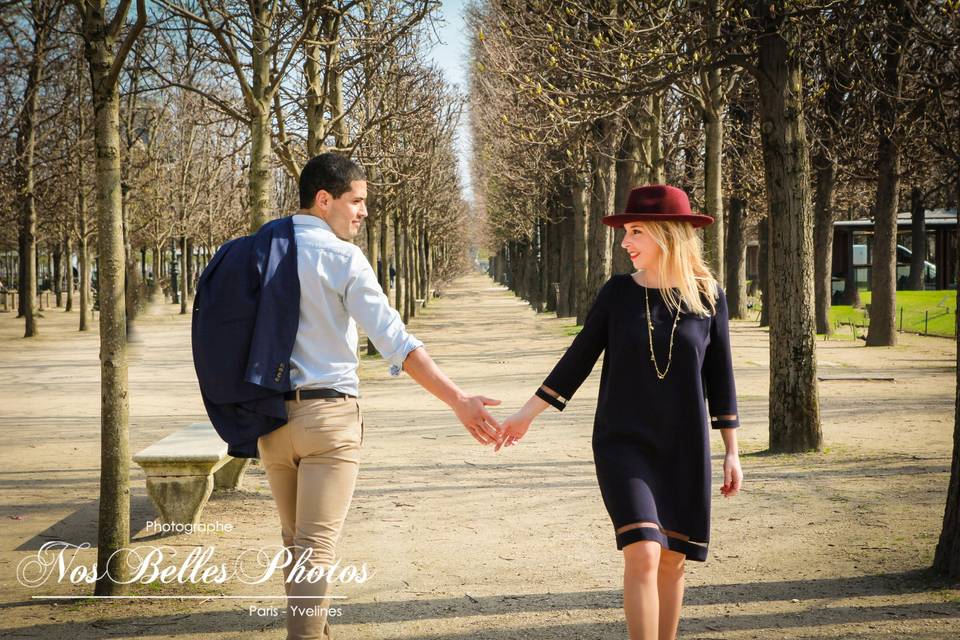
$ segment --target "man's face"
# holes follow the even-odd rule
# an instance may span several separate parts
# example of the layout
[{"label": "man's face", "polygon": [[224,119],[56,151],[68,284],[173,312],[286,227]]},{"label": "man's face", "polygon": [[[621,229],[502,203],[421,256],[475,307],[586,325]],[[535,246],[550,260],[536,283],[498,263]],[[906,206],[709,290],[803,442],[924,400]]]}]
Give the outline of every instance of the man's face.
[{"label": "man's face", "polygon": [[344,240],[351,240],[359,234],[361,222],[368,216],[365,204],[367,193],[366,180],[355,180],[350,183],[350,189],[345,192],[338,198],[334,199],[328,192],[322,191],[318,194],[318,199],[327,204],[324,218],[330,226],[335,235]]}]

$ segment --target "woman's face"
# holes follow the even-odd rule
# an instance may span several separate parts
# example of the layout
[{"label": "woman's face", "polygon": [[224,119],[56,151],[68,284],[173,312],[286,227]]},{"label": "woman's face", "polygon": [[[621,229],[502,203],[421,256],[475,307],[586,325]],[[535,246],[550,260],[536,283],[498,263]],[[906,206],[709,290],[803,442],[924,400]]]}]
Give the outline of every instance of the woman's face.
[{"label": "woman's face", "polygon": [[628,253],[635,269],[656,269],[662,251],[649,232],[644,222],[629,222],[624,225],[625,233],[621,245]]}]

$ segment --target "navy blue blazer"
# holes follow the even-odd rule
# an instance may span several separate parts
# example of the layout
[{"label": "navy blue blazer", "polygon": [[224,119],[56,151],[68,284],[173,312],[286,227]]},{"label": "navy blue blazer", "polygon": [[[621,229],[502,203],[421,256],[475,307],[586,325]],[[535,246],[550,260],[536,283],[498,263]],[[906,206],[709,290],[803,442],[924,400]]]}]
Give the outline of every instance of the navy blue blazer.
[{"label": "navy blue blazer", "polygon": [[197,285],[192,318],[192,345],[195,368],[205,408],[217,432],[228,445],[228,455],[244,458],[258,457],[257,438],[287,423],[283,393],[291,389],[289,363],[298,328],[300,295],[294,227],[291,216],[267,222],[255,234],[233,239],[221,247],[201,274]]}]

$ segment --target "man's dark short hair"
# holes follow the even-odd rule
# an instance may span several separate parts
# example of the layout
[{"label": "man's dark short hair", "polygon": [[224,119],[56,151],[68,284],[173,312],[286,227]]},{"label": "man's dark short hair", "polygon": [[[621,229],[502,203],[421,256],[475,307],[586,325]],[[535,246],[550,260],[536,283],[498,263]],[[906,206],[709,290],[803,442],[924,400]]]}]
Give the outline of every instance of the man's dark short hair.
[{"label": "man's dark short hair", "polygon": [[324,190],[330,193],[334,199],[338,198],[351,188],[351,182],[359,180],[366,180],[365,172],[361,166],[344,155],[336,152],[327,152],[314,157],[306,163],[301,172],[299,180],[299,189],[300,207],[307,210],[312,206],[318,191]]}]

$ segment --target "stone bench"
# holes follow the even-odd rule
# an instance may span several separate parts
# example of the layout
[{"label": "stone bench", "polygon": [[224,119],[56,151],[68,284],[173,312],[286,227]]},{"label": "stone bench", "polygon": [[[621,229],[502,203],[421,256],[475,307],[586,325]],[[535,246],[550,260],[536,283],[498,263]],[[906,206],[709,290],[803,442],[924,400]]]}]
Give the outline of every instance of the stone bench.
[{"label": "stone bench", "polygon": [[227,453],[227,445],[220,438],[210,423],[194,423],[158,441],[134,455],[133,459],[145,472],[147,490],[163,521],[172,524],[196,524],[205,505],[213,490],[239,488],[245,471],[251,459],[230,457]]}]

